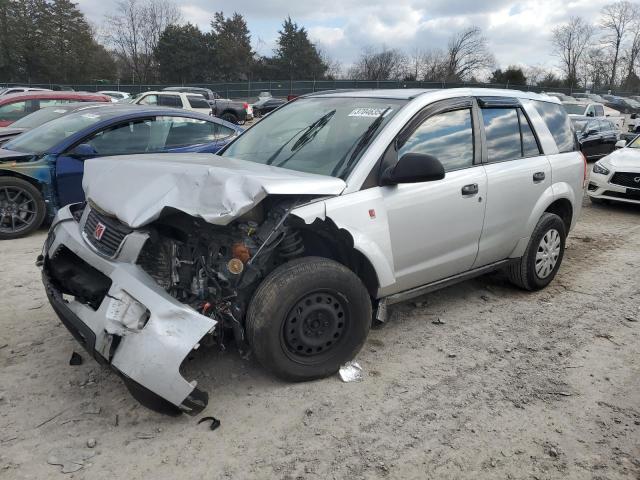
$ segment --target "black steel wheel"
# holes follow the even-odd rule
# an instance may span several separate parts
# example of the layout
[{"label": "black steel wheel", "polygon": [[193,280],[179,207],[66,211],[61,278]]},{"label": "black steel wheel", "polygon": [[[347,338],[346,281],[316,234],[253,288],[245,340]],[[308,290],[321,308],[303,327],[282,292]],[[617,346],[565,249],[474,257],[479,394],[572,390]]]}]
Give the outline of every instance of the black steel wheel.
[{"label": "black steel wheel", "polygon": [[39,190],[27,181],[12,177],[0,177],[0,239],[12,239],[28,235],[41,225],[45,215],[45,204]]},{"label": "black steel wheel", "polygon": [[328,290],[323,290],[310,293],[302,297],[291,310],[285,319],[282,337],[288,355],[292,360],[304,363],[322,362],[325,353],[338,345],[343,340],[345,331],[348,331],[349,321],[348,309],[344,303],[344,298],[339,293]]},{"label": "black steel wheel", "polygon": [[250,302],[246,319],[247,339],[260,363],[280,377],[288,380],[299,381],[325,377],[334,373],[347,361],[353,359],[365,342],[371,323],[371,301],[367,290],[357,275],[343,265],[330,259],[318,257],[304,257],[286,263],[278,267],[265,278],[256,291]]}]

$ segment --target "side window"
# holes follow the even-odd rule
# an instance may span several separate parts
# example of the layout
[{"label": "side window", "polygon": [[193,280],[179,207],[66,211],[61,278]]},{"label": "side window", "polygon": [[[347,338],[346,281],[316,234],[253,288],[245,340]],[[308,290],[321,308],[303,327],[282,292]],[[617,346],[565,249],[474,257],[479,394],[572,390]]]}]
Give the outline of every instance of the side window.
[{"label": "side window", "polygon": [[418,127],[401,147],[398,152],[398,158],[407,153],[419,153],[432,155],[439,159],[446,171],[450,171],[473,166],[474,148],[471,109],[465,109],[440,113],[428,118]]},{"label": "side window", "polygon": [[534,106],[546,124],[550,132],[554,139],[560,154],[577,150],[575,137],[572,129],[570,120],[562,105],[554,103],[541,101],[533,101]]},{"label": "side window", "polygon": [[218,140],[225,139],[231,136],[235,133],[235,130],[234,130],[223,125],[217,124],[216,125],[216,139]]},{"label": "side window", "polygon": [[151,121],[147,120],[138,120],[140,121],[129,122],[111,127],[94,134],[91,138],[84,142],[92,146],[96,153],[101,156],[112,155],[118,155],[140,153],[144,153],[147,151],[151,137]]},{"label": "side window", "polygon": [[139,102],[136,102],[141,105],[158,105],[158,99],[157,95],[148,95],[144,96]]},{"label": "side window", "polygon": [[40,105],[40,108],[45,108],[47,107],[59,105],[73,103],[69,100],[61,99],[47,99],[45,100],[41,100],[39,101]]},{"label": "side window", "polygon": [[0,121],[15,121],[27,115],[29,112],[26,101],[18,101],[0,106]]},{"label": "side window", "polygon": [[598,117],[604,117],[604,107],[601,105],[596,105],[594,106],[595,114]]},{"label": "side window", "polygon": [[488,157],[488,162],[498,162],[516,159],[522,156],[519,122],[516,108],[486,108],[482,110],[482,114],[485,132]]},{"label": "side window", "polygon": [[528,120],[521,109],[518,110],[519,119],[522,137],[522,153],[523,157],[539,156],[542,153],[536,139],[531,126]]},{"label": "side window", "polygon": [[157,104],[160,106],[182,108],[182,101],[179,95],[159,95]]},{"label": "side window", "polygon": [[209,109],[210,107],[209,103],[201,96],[197,95],[188,95],[188,100],[192,108]]},{"label": "side window", "polygon": [[218,125],[213,122],[180,117],[165,117],[166,120],[171,122],[169,130],[165,142],[165,148],[177,148],[191,145],[195,145],[213,142],[217,140],[217,129]]}]

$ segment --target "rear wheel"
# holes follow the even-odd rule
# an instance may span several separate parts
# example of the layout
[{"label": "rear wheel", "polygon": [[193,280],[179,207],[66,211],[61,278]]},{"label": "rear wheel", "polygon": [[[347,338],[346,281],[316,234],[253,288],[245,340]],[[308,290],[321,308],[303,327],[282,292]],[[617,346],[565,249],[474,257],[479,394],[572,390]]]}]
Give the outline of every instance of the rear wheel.
[{"label": "rear wheel", "polygon": [[222,114],[220,118],[223,120],[227,121],[234,124],[238,124],[238,117],[234,114],[230,112],[226,112]]},{"label": "rear wheel", "polygon": [[30,234],[42,224],[46,211],[46,205],[39,190],[32,184],[22,179],[10,177],[0,177],[0,240],[19,238]]},{"label": "rear wheel", "polygon": [[527,290],[538,290],[547,286],[554,278],[562,262],[565,247],[566,233],[566,227],[562,219],[557,215],[545,212],[540,219],[534,230],[524,254],[519,260],[511,264],[507,270],[511,282],[520,287]]},{"label": "rear wheel", "polygon": [[354,358],[365,342],[371,322],[371,302],[366,288],[355,274],[344,266],[332,260],[318,257],[306,257],[283,264],[275,270],[262,282],[252,299],[247,314],[246,328],[248,340],[261,364],[284,380],[301,381],[324,377],[336,372],[343,363]]}]

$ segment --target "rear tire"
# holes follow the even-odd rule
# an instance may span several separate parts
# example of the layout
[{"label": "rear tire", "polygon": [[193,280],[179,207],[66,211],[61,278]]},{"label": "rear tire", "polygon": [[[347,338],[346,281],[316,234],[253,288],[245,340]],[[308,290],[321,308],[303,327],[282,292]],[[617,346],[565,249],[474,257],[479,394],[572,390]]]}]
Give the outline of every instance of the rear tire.
[{"label": "rear tire", "polygon": [[319,257],[304,257],[281,265],[267,276],[255,292],[248,309],[246,324],[247,339],[260,363],[280,378],[292,381],[304,381],[325,377],[334,373],[346,362],[354,358],[365,342],[371,323],[372,310],[369,295],[361,280],[348,268],[332,260]]},{"label": "rear tire", "polygon": [[46,215],[46,205],[39,189],[30,183],[19,178],[9,177],[0,177],[0,240],[14,239],[27,236],[40,227]]},{"label": "rear tire", "polygon": [[234,124],[238,124],[238,117],[234,114],[230,112],[224,112],[220,117],[221,119],[229,122]]},{"label": "rear tire", "polygon": [[517,286],[526,290],[532,291],[544,288],[553,280],[561,264],[565,248],[566,234],[566,227],[562,219],[557,215],[550,213],[544,213],[538,222],[532,234],[528,245],[522,257],[507,267],[507,271],[510,281]]}]

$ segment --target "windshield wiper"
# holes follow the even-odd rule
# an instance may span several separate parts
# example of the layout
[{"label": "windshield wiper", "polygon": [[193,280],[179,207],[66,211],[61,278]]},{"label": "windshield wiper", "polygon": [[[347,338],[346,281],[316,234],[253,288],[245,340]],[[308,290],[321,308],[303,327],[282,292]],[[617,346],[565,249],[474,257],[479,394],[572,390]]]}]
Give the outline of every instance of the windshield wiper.
[{"label": "windshield wiper", "polygon": [[[354,142],[355,146],[344,168],[343,172],[347,172],[360,153],[367,145],[383,121],[385,116],[391,109],[391,107],[387,107],[371,124],[365,132]],[[342,177],[338,173],[341,169],[346,159],[349,152],[354,147],[352,146],[346,151],[344,155],[336,165],[332,171],[331,176]]]},{"label": "windshield wiper", "polygon": [[[299,130],[286,142],[269,157],[265,163],[270,166],[274,161],[291,141],[297,137],[300,133],[304,131],[301,137],[296,142],[291,149],[295,154],[301,147],[305,145],[315,137],[321,128],[323,128],[337,111],[334,109],[321,117],[305,128]],[[292,155],[276,166],[280,166],[291,158],[294,155]]]}]

